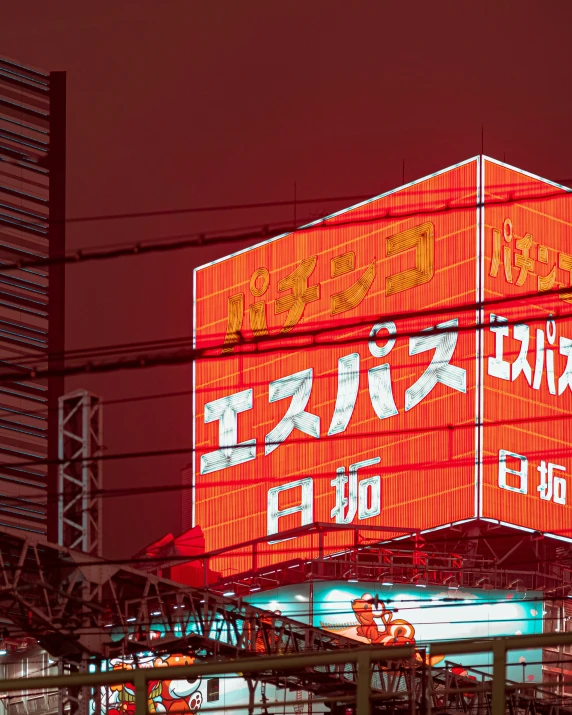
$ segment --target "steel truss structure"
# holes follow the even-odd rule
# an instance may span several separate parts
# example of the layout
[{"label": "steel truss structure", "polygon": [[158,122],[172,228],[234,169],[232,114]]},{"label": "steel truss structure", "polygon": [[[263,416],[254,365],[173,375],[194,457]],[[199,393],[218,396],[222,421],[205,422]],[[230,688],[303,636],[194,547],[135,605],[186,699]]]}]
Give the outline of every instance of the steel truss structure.
[{"label": "steel truss structure", "polygon": [[[206,657],[234,657],[246,653],[268,656],[286,652],[322,651],[354,646],[356,642],[323,631],[199,589],[185,587],[172,581],[128,567],[114,565],[81,552],[0,531],[0,610],[18,631],[35,636],[42,647],[54,656],[77,662],[84,656],[106,658],[135,651],[189,646]],[[153,617],[153,630],[149,629]]]},{"label": "steel truss structure", "polygon": [[[427,584],[451,584],[488,589],[516,589],[552,591],[572,586],[572,545],[546,538],[541,534],[524,532],[484,522],[480,526],[475,521],[466,527],[454,527],[430,534],[410,533],[398,541],[380,540],[379,536],[392,530],[382,527],[363,527],[322,523],[316,523],[282,532],[281,537],[289,540],[314,534],[318,535],[317,557],[310,560],[292,558],[275,565],[259,568],[259,556],[273,536],[262,537],[233,546],[190,557],[176,557],[170,552],[144,566],[159,575],[168,575],[172,567],[187,563],[201,564],[203,571],[203,586],[221,593],[232,590],[238,595],[246,596],[251,590],[267,589],[290,583],[304,582],[310,579],[325,579],[392,580],[396,583],[414,583],[420,580]],[[250,569],[214,582],[212,576],[219,556],[227,557],[234,552],[250,559]],[[327,555],[324,546],[325,538],[336,533],[352,534],[353,544],[341,553]]]},{"label": "steel truss structure", "polygon": [[459,554],[420,549],[373,547],[364,547],[334,558],[318,558],[311,561],[293,560],[271,567],[224,578],[209,587],[222,593],[231,587],[237,594],[246,595],[251,589],[255,590],[272,588],[288,583],[305,582],[311,579],[377,581],[389,580],[394,583],[419,583],[490,589],[513,589],[553,591],[565,587],[572,588],[572,572],[569,567],[546,562],[534,570],[510,568],[510,561],[506,562],[506,567],[493,559],[480,558],[469,563]]},{"label": "steel truss structure", "polygon": [[[53,657],[65,662],[72,675],[63,675],[67,688],[60,691],[60,712],[87,713],[87,698],[78,689],[88,662],[152,651],[156,653],[192,651],[200,659],[240,659],[240,672],[244,673],[243,659],[255,658],[260,678],[265,678],[270,657],[311,654],[312,669],[301,668],[287,676],[280,671],[271,672],[267,680],[281,687],[306,691],[320,697],[326,694],[332,703],[354,702],[359,697],[358,670],[350,675],[348,654],[356,651],[356,641],[242,603],[241,597],[233,600],[203,589],[187,587],[155,574],[105,561],[97,557],[37,539],[0,531],[0,612],[13,624],[9,629],[14,637],[33,636]],[[413,707],[478,715],[493,715],[494,689],[486,676],[481,677],[482,690],[475,690],[475,680],[460,675],[450,667],[430,669],[414,658],[415,651],[394,646],[382,657],[378,646],[372,679],[375,697],[395,710]],[[552,714],[546,707],[563,707],[563,698],[537,691],[532,685],[509,684],[511,715]],[[550,636],[517,638],[518,647],[533,647],[540,643],[572,643],[572,634]],[[490,642],[464,643],[456,650],[447,643],[447,653],[483,652],[491,648]],[[345,557],[339,563],[355,569],[356,562]],[[334,560],[323,559],[315,568],[327,568]],[[322,662],[329,666],[324,669],[313,666]],[[327,661],[333,653],[340,659]],[[27,680],[27,690],[34,686]],[[336,669],[333,664],[346,664]]]},{"label": "steel truss structure", "polygon": [[[353,706],[357,715],[369,715],[373,712],[394,713],[462,713],[472,715],[570,715],[572,706],[561,699],[552,697],[549,691],[528,684],[505,682],[507,653],[514,650],[572,644],[572,634],[547,634],[531,636],[521,636],[474,642],[460,641],[447,643],[447,653],[491,653],[493,663],[493,675],[476,680],[463,675],[455,675],[449,668],[435,668],[425,665],[426,657],[413,646],[395,646],[390,648],[360,647],[334,652],[284,654],[263,658],[246,658],[236,661],[157,668],[122,669],[101,673],[29,678],[26,682],[27,689],[48,691],[59,688],[99,691],[100,687],[131,683],[135,694],[135,715],[149,715],[148,682],[158,681],[240,674],[246,678],[275,683],[281,687],[319,693],[310,702],[325,705],[334,711],[337,706]],[[0,695],[22,689],[22,680],[0,680]],[[256,708],[265,709],[265,702],[243,704],[252,714]],[[443,644],[432,644],[427,649],[432,653],[438,653]],[[217,706],[216,711],[228,709]]]},{"label": "steel truss structure", "polygon": [[102,485],[102,462],[96,458],[102,451],[102,410],[100,398],[85,390],[81,389],[61,396],[58,402],[58,456],[60,461],[58,477],[58,543],[62,546],[80,550],[90,555],[101,556],[102,542],[102,519],[99,496]]}]

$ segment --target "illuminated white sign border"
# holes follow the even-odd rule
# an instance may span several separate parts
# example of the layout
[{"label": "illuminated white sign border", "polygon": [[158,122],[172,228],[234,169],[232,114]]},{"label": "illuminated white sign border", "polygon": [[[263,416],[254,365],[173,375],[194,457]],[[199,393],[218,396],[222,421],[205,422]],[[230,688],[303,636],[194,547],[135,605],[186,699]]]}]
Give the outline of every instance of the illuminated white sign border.
[{"label": "illuminated white sign border", "polygon": [[[476,305],[482,305],[484,298],[484,264],[485,248],[484,225],[484,192],[486,163],[490,162],[570,193],[572,189],[506,163],[485,155],[478,155],[468,159],[336,212],[298,228],[298,231],[314,226],[333,218],[421,183],[475,161],[477,174],[476,261]],[[483,516],[483,479],[482,468],[483,424],[479,416],[480,406],[484,404],[484,356],[483,351],[484,337],[484,327],[476,331],[476,388],[477,398],[475,402],[475,484],[474,513],[473,517],[422,530],[418,533],[427,533],[473,521],[477,519],[533,533],[533,529],[508,522],[497,520]],[[196,278],[199,271],[291,235],[296,232],[287,232],[196,267],[193,271],[193,309],[192,346],[196,350],[196,313],[197,307]],[[193,360],[192,367],[192,500],[192,527],[196,526],[195,504],[196,450],[195,416],[196,412],[196,364]],[[541,532],[546,536],[572,544],[572,538],[549,532]],[[484,308],[476,308],[476,323],[484,326]],[[406,535],[387,540],[393,541],[410,537]]]}]

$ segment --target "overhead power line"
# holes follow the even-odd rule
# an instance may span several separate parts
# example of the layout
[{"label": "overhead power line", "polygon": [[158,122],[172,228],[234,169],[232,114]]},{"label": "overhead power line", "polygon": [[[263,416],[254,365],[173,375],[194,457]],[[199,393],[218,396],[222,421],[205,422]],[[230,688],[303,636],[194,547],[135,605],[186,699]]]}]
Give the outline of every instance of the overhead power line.
[{"label": "overhead power line", "polygon": [[193,339],[189,336],[179,336],[181,337],[163,338],[135,341],[128,343],[118,343],[82,348],[68,349],[64,351],[49,351],[43,352],[39,355],[37,350],[33,353],[23,352],[7,359],[0,360],[0,366],[5,365],[11,368],[44,362],[48,360],[59,361],[70,360],[89,357],[89,358],[109,356],[143,350],[155,350],[168,348],[188,346]]},{"label": "overhead power line", "polygon": [[[491,306],[497,307],[517,302],[523,302],[533,297],[548,297],[570,292],[570,286],[556,290],[531,293],[458,306],[434,308],[413,313],[393,314],[386,316],[371,316],[354,322],[338,325],[322,324],[317,328],[299,331],[293,336],[298,340],[296,345],[277,347],[273,344],[285,340],[285,336],[280,334],[244,341],[243,345],[252,346],[256,355],[297,350],[308,350],[326,347],[336,347],[370,341],[370,335],[360,337],[352,336],[348,337],[320,338],[323,333],[339,332],[385,320],[393,321],[470,311]],[[223,344],[201,348],[170,351],[154,356],[143,354],[114,361],[97,363],[90,361],[65,367],[36,367],[15,369],[11,371],[0,372],[0,384],[25,379],[37,380],[57,376],[70,376],[89,373],[98,374],[114,371],[162,366],[171,366],[188,364],[201,359],[216,360],[229,360],[233,355],[219,354],[212,354],[222,349]],[[397,331],[391,338],[400,338],[424,335],[427,327],[433,327],[436,333],[460,332],[470,332],[491,327],[487,322],[440,328],[425,325],[414,329]],[[534,323],[547,321],[546,316],[507,319],[503,326],[515,325],[523,322]],[[572,313],[567,312],[552,316],[552,320],[559,321],[572,317]],[[311,342],[299,343],[301,338],[306,338]],[[40,362],[46,358],[38,358]]]},{"label": "overhead power line", "polygon": [[[78,223],[135,219],[199,213],[210,213],[268,208],[288,207],[296,205],[306,205],[311,204],[362,201],[375,198],[376,194],[368,194],[337,196],[329,196],[313,198],[252,202],[176,208],[172,209],[160,209],[149,211],[139,211],[118,213],[100,214],[65,218],[65,223]],[[572,184],[572,179],[554,179],[554,183],[565,185]],[[61,223],[62,221],[51,219],[47,222],[54,224]],[[402,188],[398,186],[393,190],[397,193]],[[422,192],[427,194],[427,189]],[[411,187],[406,190],[411,191]]]},{"label": "overhead power line", "polygon": [[[451,202],[447,201],[434,208],[417,209],[413,211],[395,212],[387,211],[375,217],[356,219],[340,219],[344,212],[293,229],[291,223],[280,224],[270,230],[269,224],[262,226],[259,230],[236,234],[209,235],[205,233],[183,234],[173,237],[173,241],[140,241],[126,246],[109,249],[103,247],[76,251],[60,256],[41,258],[25,259],[2,264],[1,273],[36,268],[47,268],[54,265],[82,263],[88,261],[103,260],[162,252],[169,252],[192,248],[251,241],[261,241],[287,234],[324,228],[343,228],[351,225],[368,224],[379,222],[397,221],[421,215],[425,216],[470,210],[482,207],[517,204],[523,201],[542,201],[551,198],[570,198],[570,194],[560,191],[540,195],[522,196],[517,198],[511,197],[504,199],[487,199],[480,205],[476,201],[462,204],[456,201]],[[345,210],[350,211],[352,206]]]},{"label": "overhead power line", "polygon": [[[0,463],[0,469],[20,469],[24,467],[38,467],[52,465],[68,465],[155,458],[208,452],[214,449],[214,445],[202,448],[194,448],[191,444],[178,447],[102,454],[87,458],[63,459],[34,459]],[[515,418],[511,420],[493,420],[484,422],[480,425],[475,425],[474,421],[458,424],[444,424],[432,427],[401,428],[382,432],[384,437],[433,434],[439,432],[450,433],[462,430],[474,430],[476,426],[481,426],[485,429],[494,429],[502,426],[529,423],[529,418]],[[94,493],[94,497],[124,497],[141,496],[150,494],[186,491],[196,489],[194,484],[173,483],[146,487],[106,488]],[[424,461],[401,463],[398,471],[395,465],[377,465],[370,468],[371,473],[390,474],[406,469],[416,469],[428,472],[441,470],[444,465],[450,465],[450,460],[446,459],[441,461]],[[376,429],[370,432],[352,433],[321,438],[322,443],[344,440],[350,441],[382,436]],[[232,482],[233,488],[254,486],[262,483],[273,484],[285,477],[281,476],[258,477],[256,483],[250,478],[234,478]],[[40,504],[53,503],[57,501],[59,495],[46,493],[45,489],[38,488],[37,493],[27,493],[26,501]],[[289,437],[287,443],[279,443],[269,442],[264,444],[279,446],[288,446],[311,443],[311,439],[307,437]],[[455,467],[461,469],[475,464],[475,455],[471,454],[455,460]],[[220,479],[201,477],[200,489],[220,487],[221,483]],[[563,447],[552,450],[551,454],[554,458],[572,455],[572,447]],[[569,415],[560,415],[541,418],[537,422],[552,422],[569,419]],[[312,479],[332,480],[332,472],[313,472]],[[23,498],[7,495],[2,498],[3,503],[21,504]],[[498,463],[498,455],[486,455],[482,460],[483,465]],[[527,456],[531,459],[544,456],[542,450],[528,451]],[[368,469],[363,469],[364,474],[368,474]],[[242,449],[239,444],[235,449]]]},{"label": "overhead power line", "polygon": [[[128,404],[151,400],[190,396],[193,394],[193,390],[189,389],[188,390],[170,391],[159,393],[153,393],[145,395],[132,395],[127,397],[111,399],[99,398],[99,405],[111,406],[121,404]],[[0,408],[0,415],[7,415],[16,413],[20,415],[41,417],[47,415],[51,412],[56,412],[60,409],[57,406],[51,407],[46,406],[37,410],[26,410],[23,414],[21,410],[15,410],[12,408]]]},{"label": "overhead power line", "polygon": [[[393,312],[388,316],[372,315],[358,320],[346,321],[340,324],[325,322],[315,324],[307,323],[305,328],[291,335],[297,338],[315,337],[321,332],[329,332],[336,330],[359,328],[369,324],[373,321],[391,320],[395,322],[401,320],[475,311],[489,307],[497,308],[570,293],[572,289],[569,285],[564,287],[543,291],[531,291],[516,295],[486,299],[478,302],[474,301],[413,311]],[[56,361],[88,356],[97,357],[110,354],[130,352],[143,349],[156,350],[166,347],[191,347],[193,340],[191,336],[173,337],[134,341],[127,343],[118,343],[57,351],[27,353],[23,352],[8,360],[0,360],[0,365],[5,364],[13,368],[30,362],[35,364],[51,359]],[[245,344],[260,345],[275,341],[282,341],[289,336],[280,333],[243,341]],[[220,340],[220,344],[211,344],[207,350],[221,350],[224,346],[225,334],[218,335],[210,333],[209,340],[216,338]],[[566,318],[566,314],[559,313],[554,319]],[[0,371],[0,378],[4,375]]]},{"label": "overhead power line", "polygon": [[[166,567],[182,563],[202,565],[203,560],[213,560],[232,557],[234,551],[239,551],[235,556],[245,559],[250,558],[250,553],[243,551],[248,547],[244,545],[232,546],[220,553],[208,553],[192,555],[145,556],[110,559],[86,558],[81,561],[82,567],[93,566],[125,566],[139,569],[143,566],[155,566],[158,570],[163,563]],[[320,549],[319,545],[304,547],[304,556],[300,556],[300,549],[291,545],[274,546],[270,549],[259,543],[257,547],[258,556],[294,555],[290,561],[296,561],[301,568],[308,559],[307,554],[320,554]],[[551,558],[536,556],[531,554],[522,559],[512,559],[506,569],[499,568],[499,571],[507,573],[515,572],[515,567],[524,566],[530,566],[541,562],[544,566],[554,564],[562,564],[564,560],[556,554]],[[482,535],[456,534],[449,540],[455,542],[456,548],[465,543],[470,543],[482,539],[493,544],[498,541],[506,541],[506,533],[489,533]],[[382,537],[371,537],[369,543],[361,543],[358,550],[364,554],[370,554],[378,549],[383,550],[388,543],[397,543],[386,536]],[[404,556],[411,555],[413,551],[419,554],[425,554],[439,558],[439,552],[433,552],[422,547],[404,550],[396,546],[395,552]],[[337,542],[328,542],[328,550],[334,552],[341,550],[349,556],[349,552],[354,549],[346,540]],[[562,596],[555,593],[561,586],[544,589],[552,595],[545,594],[544,600],[551,601],[557,601],[562,600]],[[385,570],[389,569],[387,564],[368,561],[362,565],[366,568],[377,567]],[[22,572],[35,573],[35,563],[27,562],[21,565]],[[0,566],[0,573],[13,573],[15,566],[9,564]],[[395,588],[405,587],[413,584],[398,581],[393,584]],[[325,560],[330,560],[334,563],[339,560],[331,553],[325,556]],[[281,564],[274,564],[262,568],[280,570]],[[441,571],[458,571],[452,567],[442,567]],[[522,601],[535,601],[538,599],[524,596]],[[460,558],[471,559],[470,555],[460,553]],[[415,565],[412,560],[410,567],[415,571]],[[429,567],[427,571],[435,571],[439,569]],[[299,538],[308,538],[312,535],[303,535]],[[423,567],[417,567],[417,571],[424,571]],[[341,563],[349,563],[342,558]],[[319,556],[311,556],[309,558],[319,558]],[[464,571],[461,567],[459,574]],[[569,558],[566,563],[570,563]]]},{"label": "overhead power line", "polygon": [[[295,205],[305,205],[321,203],[330,203],[350,201],[360,201],[369,199],[373,195],[355,195],[343,196],[271,201],[192,207],[186,207],[175,209],[163,209],[148,211],[131,212],[74,217],[64,219],[67,224],[76,223],[106,221],[134,219],[202,213],[209,213],[270,208],[289,207]],[[51,220],[50,223],[58,223],[58,221]]]}]

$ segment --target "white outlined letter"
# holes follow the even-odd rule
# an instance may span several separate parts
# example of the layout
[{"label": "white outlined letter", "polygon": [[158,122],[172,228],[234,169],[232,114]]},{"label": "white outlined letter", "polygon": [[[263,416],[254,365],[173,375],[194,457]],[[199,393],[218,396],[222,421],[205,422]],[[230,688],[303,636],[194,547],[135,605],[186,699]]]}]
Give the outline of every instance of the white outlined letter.
[{"label": "white outlined letter", "polygon": [[213,401],[205,404],[204,411],[204,423],[219,421],[219,449],[201,456],[201,474],[206,474],[215,471],[247,462],[256,458],[256,440],[254,439],[237,444],[238,434],[238,414],[253,408],[253,392],[252,388]]},{"label": "white outlined letter", "polygon": [[[393,395],[391,381],[391,370],[388,362],[368,370],[368,380],[370,397],[373,408],[379,419],[384,419],[398,414]],[[396,332],[396,326],[393,321],[376,323],[371,331],[368,345],[371,354],[375,357],[386,357],[395,345],[395,337],[390,337],[382,348],[374,340],[381,329],[387,330],[390,336],[394,336]]]},{"label": "white outlined letter", "polygon": [[319,438],[320,434],[320,417],[304,411],[310,397],[314,370],[310,368],[272,382],[269,386],[269,402],[275,402],[292,396],[291,402],[284,416],[276,426],[265,437],[265,454],[268,455],[284,442],[295,428],[312,437]]},{"label": "white outlined letter", "polygon": [[[498,483],[499,487],[506,490],[523,494],[528,494],[528,457],[500,449],[499,454]],[[507,456],[519,460],[520,466],[520,470],[514,470],[507,467],[506,460]],[[507,484],[507,474],[512,474],[518,476],[520,480],[519,487],[514,487]]]},{"label": "white outlined letter", "polygon": [[[278,534],[279,530],[279,519],[294,513],[301,513],[301,526],[311,524],[313,520],[313,480],[309,477],[283,485],[269,489],[268,493],[267,512],[267,521],[268,535]],[[279,494],[284,491],[296,488],[301,486],[301,501],[299,505],[293,506],[280,510],[279,505]]]},{"label": "white outlined letter", "polygon": [[354,410],[359,390],[359,375],[360,357],[358,353],[354,353],[338,359],[338,386],[335,407],[328,433],[329,436],[341,433],[345,431],[348,425]]},{"label": "white outlined letter", "polygon": [[510,363],[504,360],[504,338],[508,337],[509,331],[506,318],[491,313],[490,318],[490,331],[495,334],[495,356],[487,359],[487,371],[489,375],[505,380],[510,380]]},{"label": "white outlined letter", "polygon": [[449,364],[457,342],[458,332],[449,329],[458,326],[458,318],[453,319],[439,324],[435,327],[445,332],[435,333],[435,328],[431,327],[422,332],[428,335],[414,336],[409,339],[409,355],[416,355],[434,348],[435,352],[429,365],[423,374],[405,393],[405,411],[410,410],[422,401],[439,382],[462,393],[466,393],[466,370]]}]

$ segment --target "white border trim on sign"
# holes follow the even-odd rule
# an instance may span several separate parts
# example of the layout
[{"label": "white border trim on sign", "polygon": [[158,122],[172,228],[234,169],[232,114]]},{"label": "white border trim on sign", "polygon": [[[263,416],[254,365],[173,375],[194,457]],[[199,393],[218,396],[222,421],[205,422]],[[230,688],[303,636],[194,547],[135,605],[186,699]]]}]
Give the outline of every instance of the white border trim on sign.
[{"label": "white border trim on sign", "polygon": [[[483,339],[482,328],[477,327],[475,332],[476,348],[476,357],[475,366],[476,374],[475,397],[475,451],[474,518],[479,518],[482,509],[481,480],[482,451],[482,385]],[[484,233],[482,204],[483,200],[484,163],[480,155],[477,160],[476,252],[476,299],[477,307],[475,315],[477,326],[481,325],[482,313],[481,303],[483,298],[484,288],[482,265],[484,261],[484,254],[483,247]]]},{"label": "white border trim on sign", "polygon": [[[572,188],[564,186],[558,183],[514,166],[485,155],[482,156],[483,172],[483,226],[482,237],[483,257],[484,255],[484,202],[485,172],[486,161],[497,165],[552,186],[561,189],[567,193],[572,193]],[[531,533],[536,532],[533,529],[508,522],[482,516],[482,504],[483,490],[482,475],[481,473],[480,484],[480,496],[479,519],[489,522]],[[549,532],[542,532],[542,534],[547,537],[563,541],[568,543],[572,543],[572,537],[567,537]],[[483,262],[483,290],[484,288],[484,260]],[[483,357],[483,366],[484,364],[484,355]],[[483,428],[481,425],[481,433]]]},{"label": "white border trim on sign", "polygon": [[496,164],[532,178],[561,189],[569,193],[572,193],[572,188],[560,184],[540,176],[514,166],[485,155],[482,156],[483,160]]},{"label": "white border trim on sign", "polygon": [[[325,217],[299,227],[297,231],[317,225],[334,217],[338,216],[426,181],[450,171],[476,161],[478,173],[481,156],[477,155],[470,158],[383,193],[331,214]],[[197,273],[201,270],[283,238],[296,232],[294,231],[281,234],[236,252],[214,260],[193,269],[192,344],[194,350],[197,346],[197,324],[196,320],[197,298],[196,291],[197,279]],[[192,482],[191,488],[192,500],[192,525],[196,527],[196,431],[195,427],[196,411],[196,364],[193,360],[192,367]]]},{"label": "white border trim on sign", "polygon": [[420,530],[419,534],[423,534],[432,532],[461,525],[466,523],[475,522],[476,520],[474,516],[469,518],[463,519],[452,522],[447,523],[439,526]]},{"label": "white border trim on sign", "polygon": [[[448,167],[373,197],[319,219],[307,224],[300,226],[296,230],[281,234],[236,252],[214,260],[195,268],[194,273],[216,264],[260,247],[290,235],[298,231],[315,226],[332,218],[343,214],[406,189],[440,175],[479,159],[478,155],[471,158]],[[204,244],[208,246],[208,236]],[[195,295],[192,300],[195,302]]]},{"label": "white border trim on sign", "polygon": [[[196,362],[194,359],[192,363],[192,451],[191,460],[192,468],[191,491],[192,517],[191,521],[193,529],[197,525],[195,515],[195,497],[196,493],[195,488],[196,462],[196,430],[195,426],[196,414]],[[192,331],[192,341],[193,351],[196,347],[196,271],[193,271],[193,284]]]}]

